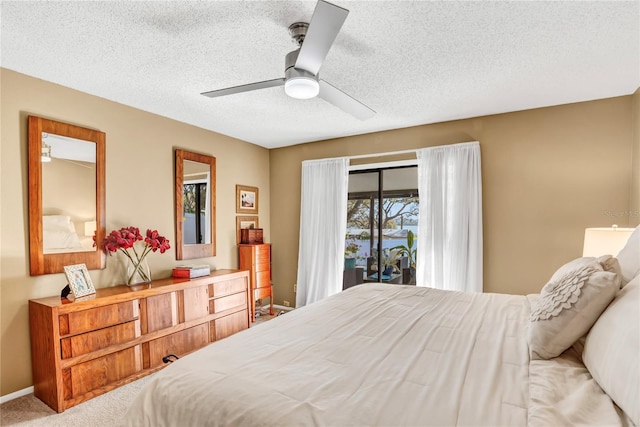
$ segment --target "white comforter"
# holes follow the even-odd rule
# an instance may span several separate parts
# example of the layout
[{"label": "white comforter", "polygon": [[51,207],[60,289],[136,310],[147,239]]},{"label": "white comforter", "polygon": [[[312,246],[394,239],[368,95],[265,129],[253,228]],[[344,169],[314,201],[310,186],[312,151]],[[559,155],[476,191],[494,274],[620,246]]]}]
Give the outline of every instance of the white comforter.
[{"label": "white comforter", "polygon": [[125,425],[176,426],[258,426],[262,425],[377,426],[527,425],[529,399],[529,361],[526,331],[530,309],[527,296],[452,292],[412,286],[367,284],[355,287],[322,301],[289,313],[218,342],[181,359],[154,376],[133,403],[125,418]]}]

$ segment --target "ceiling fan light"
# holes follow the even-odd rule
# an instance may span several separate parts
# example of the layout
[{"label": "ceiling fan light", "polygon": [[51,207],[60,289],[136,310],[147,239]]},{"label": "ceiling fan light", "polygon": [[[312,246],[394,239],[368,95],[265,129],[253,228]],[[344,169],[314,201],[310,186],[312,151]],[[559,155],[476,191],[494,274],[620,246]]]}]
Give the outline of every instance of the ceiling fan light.
[{"label": "ceiling fan light", "polygon": [[285,93],[292,98],[301,99],[309,99],[315,97],[319,94],[319,85],[318,81],[310,77],[300,76],[298,77],[292,77],[286,80],[285,85]]}]

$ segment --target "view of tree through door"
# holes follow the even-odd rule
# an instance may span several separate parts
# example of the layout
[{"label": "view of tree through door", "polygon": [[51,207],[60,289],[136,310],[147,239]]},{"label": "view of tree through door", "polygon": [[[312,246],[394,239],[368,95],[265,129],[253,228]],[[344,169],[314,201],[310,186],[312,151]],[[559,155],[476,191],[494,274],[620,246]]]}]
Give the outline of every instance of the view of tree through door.
[{"label": "view of tree through door", "polygon": [[347,211],[347,231],[345,249],[345,269],[356,268],[357,282],[378,282],[402,284],[415,284],[415,263],[419,202],[417,187],[417,166],[408,166],[385,169],[374,169],[363,171],[352,171],[349,176],[349,187]]},{"label": "view of tree through door", "polygon": [[183,239],[184,244],[200,244],[205,242],[203,237],[206,223],[207,181],[191,181],[183,185],[183,199],[184,219],[183,230],[184,234]]}]

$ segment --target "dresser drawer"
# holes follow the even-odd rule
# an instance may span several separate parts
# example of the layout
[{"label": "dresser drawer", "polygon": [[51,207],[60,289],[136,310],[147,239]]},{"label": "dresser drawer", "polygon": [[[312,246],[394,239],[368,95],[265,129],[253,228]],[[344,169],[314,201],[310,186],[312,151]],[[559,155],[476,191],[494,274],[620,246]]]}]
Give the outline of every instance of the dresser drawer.
[{"label": "dresser drawer", "polygon": [[264,245],[256,245],[255,247],[255,251],[256,259],[262,259],[264,258],[269,259],[270,257],[270,247],[269,243]]},{"label": "dresser drawer", "polygon": [[139,315],[139,304],[138,299],[124,302],[60,315],[59,320],[60,335],[72,335],[99,329],[137,319]]},{"label": "dresser drawer", "polygon": [[227,337],[238,332],[248,328],[249,324],[248,316],[246,311],[240,311],[211,321],[211,335],[210,337],[211,341],[216,341]]},{"label": "dresser drawer", "polygon": [[260,299],[269,297],[270,298],[272,296],[271,287],[264,287],[262,288],[258,288],[254,290],[254,299]]},{"label": "dresser drawer", "polygon": [[148,297],[142,301],[146,309],[146,328],[145,333],[148,333],[168,328],[174,326],[178,323],[178,308],[176,292],[171,292],[167,293]]},{"label": "dresser drawer", "polygon": [[261,263],[256,262],[255,269],[257,272],[269,271],[271,266],[270,265],[269,261],[268,260],[265,262],[259,262]]},{"label": "dresser drawer", "polygon": [[133,347],[76,365],[68,369],[63,370],[64,396],[65,400],[77,397],[100,387],[105,386],[123,379],[143,369],[142,364],[141,347],[138,345]]},{"label": "dresser drawer", "polygon": [[235,308],[247,308],[247,294],[244,292],[220,298],[213,299],[209,301],[210,307],[210,312],[213,313],[219,313],[219,312]]},{"label": "dresser drawer", "polygon": [[136,320],[94,331],[84,333],[67,338],[61,339],[61,355],[62,359],[66,359],[78,356],[109,347],[109,346],[130,341],[141,335],[140,320]]},{"label": "dresser drawer", "polygon": [[184,321],[189,321],[201,318],[207,316],[209,313],[209,286],[200,286],[198,287],[190,288],[183,290],[184,317]]},{"label": "dresser drawer", "polygon": [[247,288],[246,282],[246,278],[236,278],[238,279],[227,280],[214,283],[209,285],[209,295],[212,297],[216,297],[228,295],[240,292],[245,292]]},{"label": "dresser drawer", "polygon": [[207,345],[209,341],[209,323],[205,323],[155,340],[149,341],[148,346],[148,361],[145,359],[144,368],[152,367],[164,364],[162,358],[170,354],[174,354],[180,357],[185,354]]},{"label": "dresser drawer", "polygon": [[270,279],[270,271],[265,271],[267,272],[256,272],[256,276],[255,287],[258,288],[269,287],[271,286]]}]

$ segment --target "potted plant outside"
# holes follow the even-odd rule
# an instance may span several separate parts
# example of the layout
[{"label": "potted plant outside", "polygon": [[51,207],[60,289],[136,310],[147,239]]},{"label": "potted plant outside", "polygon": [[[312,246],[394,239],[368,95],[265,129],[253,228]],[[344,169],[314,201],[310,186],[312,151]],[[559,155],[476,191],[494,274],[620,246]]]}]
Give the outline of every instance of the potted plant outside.
[{"label": "potted plant outside", "polygon": [[345,250],[345,269],[351,269],[355,268],[356,264],[356,255],[361,247],[353,240],[346,245]]},{"label": "potted plant outside", "polygon": [[416,260],[417,250],[414,246],[415,238],[413,231],[408,230],[407,235],[407,241],[406,245],[399,245],[390,249],[394,250],[398,250],[401,255],[408,257],[409,264],[410,266],[411,280],[415,282],[415,276]]}]

